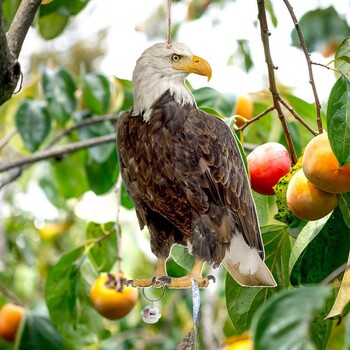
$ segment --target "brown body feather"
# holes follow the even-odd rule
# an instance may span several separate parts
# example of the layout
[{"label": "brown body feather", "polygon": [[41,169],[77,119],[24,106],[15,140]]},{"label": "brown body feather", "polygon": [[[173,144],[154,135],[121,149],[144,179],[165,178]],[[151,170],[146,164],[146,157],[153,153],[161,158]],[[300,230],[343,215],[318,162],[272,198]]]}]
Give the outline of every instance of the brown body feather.
[{"label": "brown body feather", "polygon": [[256,212],[244,166],[237,144],[229,128],[222,120],[198,110],[195,106],[187,105],[180,106],[167,91],[153,104],[150,122],[143,121],[142,115],[133,116],[131,111],[124,113],[119,119],[117,140],[122,176],[128,192],[134,203],[141,228],[148,226],[151,238],[151,249],[157,257],[168,258],[172,244],[191,245],[194,257],[201,259],[216,267],[221,264],[230,245],[233,236],[241,234],[248,246],[257,250],[262,260],[264,253]]}]

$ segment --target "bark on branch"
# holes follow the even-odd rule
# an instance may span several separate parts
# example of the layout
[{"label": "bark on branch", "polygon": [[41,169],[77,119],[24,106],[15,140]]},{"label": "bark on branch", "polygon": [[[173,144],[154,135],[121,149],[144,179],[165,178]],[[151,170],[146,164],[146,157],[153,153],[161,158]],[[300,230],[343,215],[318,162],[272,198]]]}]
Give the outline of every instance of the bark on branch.
[{"label": "bark on branch", "polygon": [[272,96],[273,101],[273,105],[277,113],[281,123],[286,140],[290,153],[293,164],[297,163],[297,157],[293,143],[287,126],[286,121],[280,102],[280,95],[277,88],[276,78],[274,70],[278,68],[273,64],[272,56],[270,49],[269,37],[271,34],[269,31],[267,21],[265,0],[257,0],[258,10],[258,17],[260,25],[261,38],[263,45],[266,63],[267,64],[269,84],[270,91]]},{"label": "bark on branch", "polygon": [[19,55],[25,38],[36,13],[41,3],[41,0],[22,0],[17,12],[11,24],[8,34],[6,35],[4,27],[2,6],[3,0],[0,0],[0,106],[10,99],[16,87],[21,75],[21,71],[20,64],[18,60]]},{"label": "bark on branch", "polygon": [[49,149],[37,152],[29,156],[22,157],[10,162],[6,163],[0,164],[0,172],[8,171],[8,170],[23,166],[23,165],[32,164],[46,159],[60,157],[73,153],[82,149],[89,148],[111,142],[115,142],[116,136],[115,134],[110,134],[90,139],[83,141],[71,143],[64,146],[53,149]]}]

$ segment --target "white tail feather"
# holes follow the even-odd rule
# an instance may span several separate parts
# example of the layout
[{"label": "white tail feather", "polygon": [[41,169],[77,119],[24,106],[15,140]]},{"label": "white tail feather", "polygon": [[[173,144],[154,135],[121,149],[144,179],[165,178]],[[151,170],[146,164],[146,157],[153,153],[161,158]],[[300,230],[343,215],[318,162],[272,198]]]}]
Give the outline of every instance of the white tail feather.
[{"label": "white tail feather", "polygon": [[257,249],[249,247],[242,236],[239,234],[232,237],[230,249],[227,252],[223,261],[223,265],[233,278],[242,286],[260,286],[273,287],[277,285],[269,269],[261,258]]}]

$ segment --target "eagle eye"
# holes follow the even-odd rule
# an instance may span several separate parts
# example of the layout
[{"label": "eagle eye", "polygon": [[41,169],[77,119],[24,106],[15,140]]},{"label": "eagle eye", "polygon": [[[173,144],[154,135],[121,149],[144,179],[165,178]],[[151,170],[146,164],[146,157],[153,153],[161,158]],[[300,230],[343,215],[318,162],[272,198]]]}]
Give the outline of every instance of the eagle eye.
[{"label": "eagle eye", "polygon": [[170,56],[171,60],[171,61],[176,62],[178,62],[181,58],[181,56],[177,54],[174,54]]}]

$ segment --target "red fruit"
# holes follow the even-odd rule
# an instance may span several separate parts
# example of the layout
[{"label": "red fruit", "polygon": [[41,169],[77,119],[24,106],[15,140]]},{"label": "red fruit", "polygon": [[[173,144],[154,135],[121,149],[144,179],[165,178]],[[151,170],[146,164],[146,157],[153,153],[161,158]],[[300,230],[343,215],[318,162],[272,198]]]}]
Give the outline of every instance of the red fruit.
[{"label": "red fruit", "polygon": [[287,149],[281,144],[274,142],[268,142],[254,149],[247,157],[248,166],[251,179],[251,186],[253,190],[261,194],[267,195],[271,195],[275,194],[273,187],[278,183],[279,179],[288,173],[291,168],[291,161]]}]

